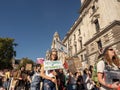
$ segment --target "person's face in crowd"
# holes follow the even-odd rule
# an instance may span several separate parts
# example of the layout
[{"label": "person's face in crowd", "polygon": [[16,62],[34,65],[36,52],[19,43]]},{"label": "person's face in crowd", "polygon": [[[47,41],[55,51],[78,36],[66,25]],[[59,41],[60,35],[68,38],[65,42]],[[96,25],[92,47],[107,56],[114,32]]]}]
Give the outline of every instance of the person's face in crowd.
[{"label": "person's face in crowd", "polygon": [[63,73],[63,70],[61,69],[58,71],[61,73]]},{"label": "person's face in crowd", "polygon": [[115,56],[115,50],[114,52],[113,48],[108,48],[107,52],[109,56]]},{"label": "person's face in crowd", "polygon": [[81,74],[81,72],[78,72],[78,76],[82,75]]},{"label": "person's face in crowd", "polygon": [[87,74],[89,74],[89,70],[87,68],[86,73]]},{"label": "person's face in crowd", "polygon": [[21,71],[24,71],[26,69],[23,67],[21,67]]},{"label": "person's face in crowd", "polygon": [[56,51],[52,51],[51,56],[51,60],[57,60],[57,52]]},{"label": "person's face in crowd", "polygon": [[72,76],[73,75],[72,72],[68,73]]},{"label": "person's face in crowd", "polygon": [[37,66],[37,70],[39,73],[41,68],[39,66],[38,68]]}]

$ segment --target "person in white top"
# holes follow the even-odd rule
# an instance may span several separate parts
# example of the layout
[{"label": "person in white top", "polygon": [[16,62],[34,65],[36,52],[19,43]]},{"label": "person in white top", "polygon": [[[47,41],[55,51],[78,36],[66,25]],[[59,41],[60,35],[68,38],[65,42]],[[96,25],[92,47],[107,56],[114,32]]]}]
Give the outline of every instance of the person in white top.
[{"label": "person in white top", "polygon": [[83,78],[84,80],[85,90],[92,90],[93,89],[95,84],[94,83],[91,79],[90,74],[90,72],[86,67],[83,72],[84,72]]},{"label": "person in white top", "polygon": [[[43,89],[46,90],[54,90],[58,89],[56,88],[57,84],[56,75],[57,74],[55,70],[50,70],[45,72],[44,70],[44,66],[42,66],[41,69],[40,75],[43,79],[44,77]],[[58,50],[52,49],[50,55],[50,60],[53,61],[58,60],[57,51]]]},{"label": "person in white top", "polygon": [[112,89],[116,90],[120,87],[120,83],[116,81],[117,82],[111,82],[113,83],[106,82],[105,78],[106,79],[105,75],[107,74],[105,74],[106,66],[106,65],[115,70],[119,70],[120,65],[120,61],[117,56],[115,52],[112,47],[106,47],[102,52],[100,55],[101,60],[97,63],[97,74],[98,80],[100,84],[101,85],[100,90],[114,90]]}]

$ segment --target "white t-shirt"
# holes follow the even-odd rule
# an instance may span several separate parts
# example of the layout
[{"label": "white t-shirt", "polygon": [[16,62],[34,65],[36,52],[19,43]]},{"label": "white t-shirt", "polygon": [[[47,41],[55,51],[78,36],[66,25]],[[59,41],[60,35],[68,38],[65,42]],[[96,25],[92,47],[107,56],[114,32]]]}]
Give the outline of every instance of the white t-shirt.
[{"label": "white t-shirt", "polygon": [[[102,60],[98,62],[97,65],[97,72],[99,72],[104,73],[105,67],[105,62]],[[113,90],[111,89],[110,89],[102,85],[101,84],[100,90]],[[104,81],[104,77],[103,75],[103,79]]]}]

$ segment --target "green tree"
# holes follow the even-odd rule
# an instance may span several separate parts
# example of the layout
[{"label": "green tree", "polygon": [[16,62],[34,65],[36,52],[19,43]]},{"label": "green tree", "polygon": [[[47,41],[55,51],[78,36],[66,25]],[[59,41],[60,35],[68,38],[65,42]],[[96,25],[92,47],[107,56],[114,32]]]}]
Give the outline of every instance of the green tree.
[{"label": "green tree", "polygon": [[16,57],[16,51],[14,49],[15,45],[16,47],[17,45],[18,44],[14,43],[14,39],[10,38],[0,38],[0,69],[8,68],[12,68],[12,59],[15,55]]},{"label": "green tree", "polygon": [[30,59],[26,57],[27,58],[22,58],[18,67],[19,68],[22,66],[26,66],[26,64],[30,64],[34,65],[34,62]]}]

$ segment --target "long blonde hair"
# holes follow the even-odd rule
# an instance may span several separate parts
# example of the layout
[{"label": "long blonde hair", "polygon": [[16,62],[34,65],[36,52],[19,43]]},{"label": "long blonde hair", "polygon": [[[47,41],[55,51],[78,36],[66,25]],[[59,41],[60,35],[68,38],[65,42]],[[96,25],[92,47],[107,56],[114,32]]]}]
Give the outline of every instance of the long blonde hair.
[{"label": "long blonde hair", "polygon": [[113,63],[117,66],[119,67],[120,63],[120,60],[115,52],[113,53],[115,54],[112,58],[111,60],[110,57],[108,53],[108,49],[107,49],[104,56],[105,59],[108,63],[109,64],[112,66],[113,66],[112,63]]},{"label": "long blonde hair", "polygon": [[53,52],[56,52],[57,55],[55,60],[58,60],[58,53],[56,49],[54,48],[50,51],[50,55],[49,59],[52,60],[52,58],[51,57]]}]

